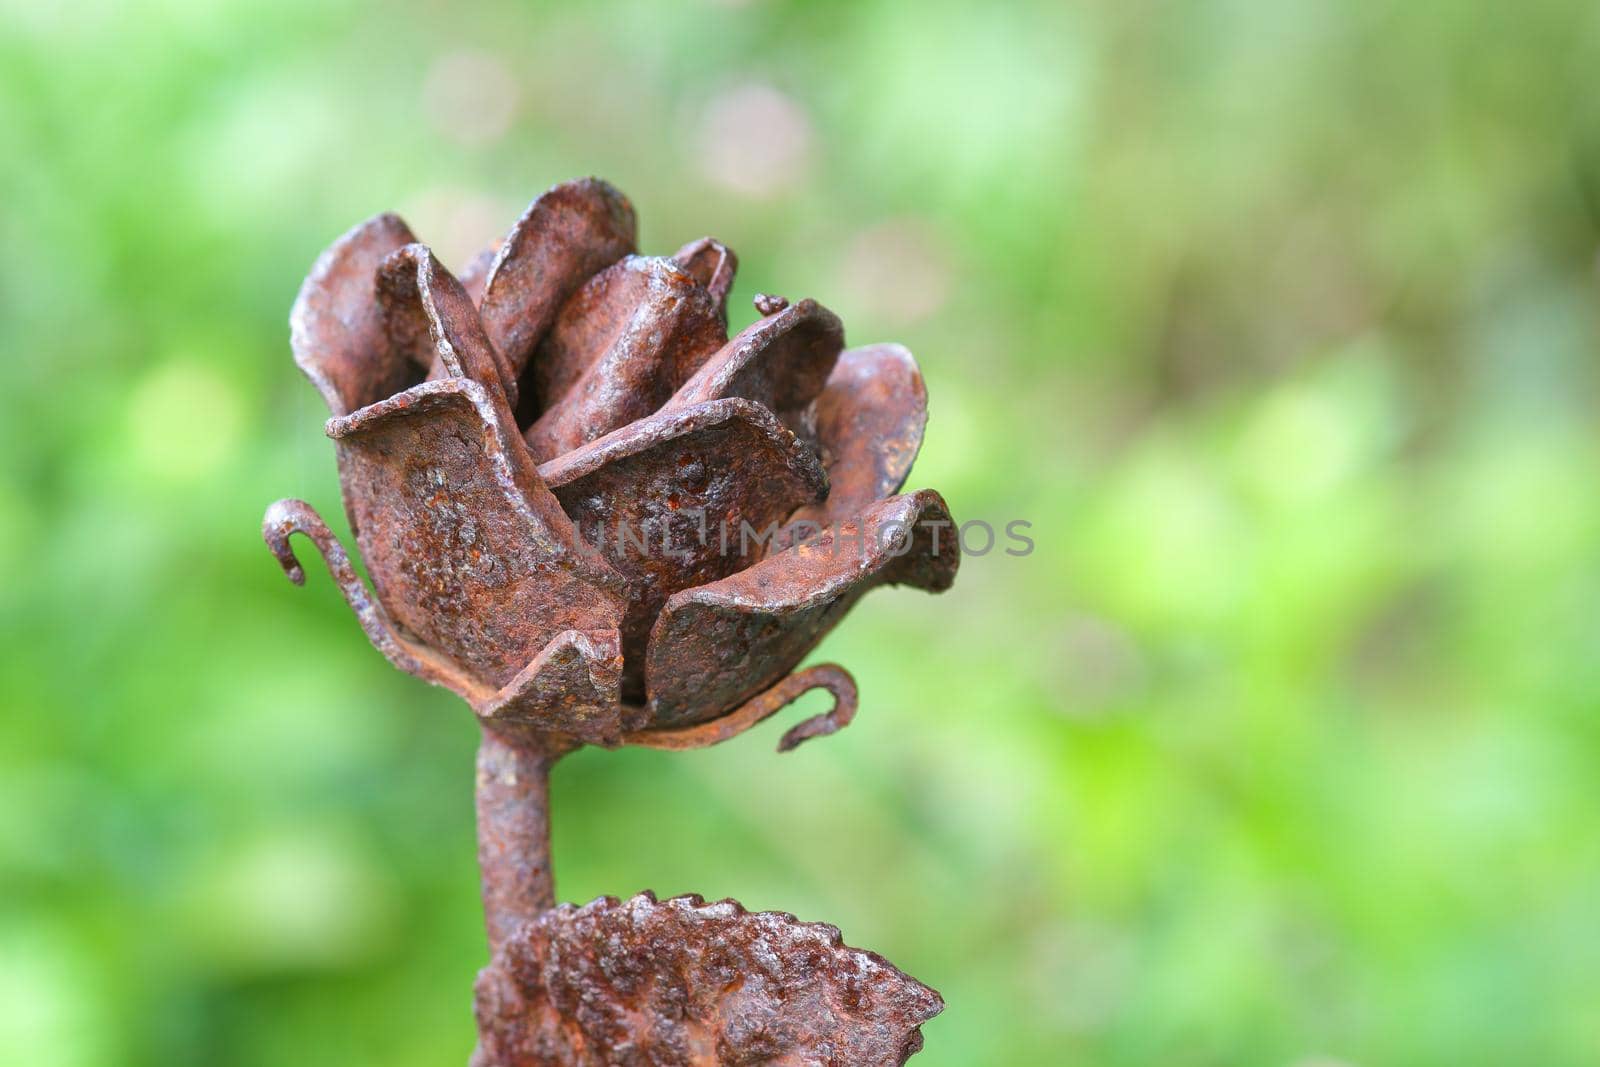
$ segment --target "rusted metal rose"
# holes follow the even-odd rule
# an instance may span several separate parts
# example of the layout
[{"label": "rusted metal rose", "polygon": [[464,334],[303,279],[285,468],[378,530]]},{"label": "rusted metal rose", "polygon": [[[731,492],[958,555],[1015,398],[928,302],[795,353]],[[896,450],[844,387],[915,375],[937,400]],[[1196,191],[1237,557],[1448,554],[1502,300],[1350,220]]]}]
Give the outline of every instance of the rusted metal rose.
[{"label": "rusted metal rose", "polygon": [[[340,584],[372,642],[400,668],[458,692],[487,723],[602,745],[669,741],[673,731],[721,717],[783,678],[865,590],[888,582],[946,589],[958,564],[943,499],[929,490],[897,498],[925,426],[926,394],[915,361],[898,345],[844,349],[840,320],[815,301],[761,301],[772,312],[729,340],[725,307],[736,264],[734,253],[707,237],[667,257],[637,257],[633,206],[607,183],[592,179],[558,185],[535,201],[491,257],[479,257],[458,281],[394,214],[381,215],[347,232],[316,262],[291,315],[294,357],[328,401],[348,514],[377,596],[373,599],[338,565]],[[264,534],[293,579],[303,581],[287,537],[303,531],[332,559],[334,540],[307,504],[285,500],[268,511]],[[793,520],[824,531],[811,545],[763,532]]]},{"label": "rusted metal rose", "polygon": [[704,237],[663,258],[636,255],[633,206],[609,184],[590,178],[556,186],[534,201],[505,239],[453,276],[396,215],[382,214],[341,236],[312,267],[290,317],[295,360],[328,401],[346,511],[373,587],[370,594],[332,532],[304,501],[280,500],[267,510],[263,535],[292,580],[305,581],[288,540],[296,532],[312,539],[371,642],[399,668],[460,694],[485,728],[479,767],[480,856],[491,945],[496,950],[554,902],[548,867],[547,773],[555,758],[581,744],[690,748],[730,738],[816,686],[831,690],[835,707],[786,733],[782,748],[844,726],[857,706],[851,677],[834,665],[790,672],[867,590],[889,583],[940,591],[952,583],[959,558],[945,502],[930,489],[899,496],[926,423],[926,393],[914,359],[896,344],[845,350],[840,319],[814,301],[758,296],[759,320],[729,339],[726,306],[737,260],[719,241]]}]

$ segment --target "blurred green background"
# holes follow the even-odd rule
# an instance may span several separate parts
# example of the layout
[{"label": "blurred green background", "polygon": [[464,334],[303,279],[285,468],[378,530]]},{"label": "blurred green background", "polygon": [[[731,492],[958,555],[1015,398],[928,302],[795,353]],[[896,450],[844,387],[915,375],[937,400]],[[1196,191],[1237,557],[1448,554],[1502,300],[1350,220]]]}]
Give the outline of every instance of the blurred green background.
[{"label": "blurred green background", "polygon": [[457,266],[553,181],[596,172],[634,198],[648,251],[714,233],[741,254],[736,327],[757,289],[818,298],[842,313],[853,341],[903,340],[921,357],[933,399],[928,441],[911,483],[941,488],[959,518],[1032,521],[1033,555],[969,557],[951,594],[877,593],[819,651],[858,674],[864,710],[850,731],[780,759],[775,725],[712,752],[583,752],[556,773],[556,863],[561,897],[694,891],[835,922],[946,995],[918,1065],[1572,1065],[1600,1063],[1600,240],[1600,10],[1586,0],[1124,0],[1077,4],[791,3],[394,4],[0,0],[0,391],[0,1062],[40,1067],[461,1065],[473,1041],[468,990],[483,955],[470,810],[475,729],[456,699],[395,673],[369,648],[320,567],[304,591],[287,584],[256,534],[267,501],[302,495],[344,530],[321,400],[290,363],[285,314],[317,252],[355,221],[393,207]]}]

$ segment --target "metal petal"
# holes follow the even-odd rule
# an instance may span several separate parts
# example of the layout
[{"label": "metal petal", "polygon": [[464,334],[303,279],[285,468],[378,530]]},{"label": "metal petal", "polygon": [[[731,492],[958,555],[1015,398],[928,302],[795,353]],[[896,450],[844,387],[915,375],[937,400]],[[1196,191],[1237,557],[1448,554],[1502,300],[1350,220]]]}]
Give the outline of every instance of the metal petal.
[{"label": "metal petal", "polygon": [[817,441],[831,483],[827,502],[801,508],[790,521],[830,526],[852,518],[863,508],[900,490],[919,451],[927,418],[927,394],[921,373],[911,353],[899,344],[879,344],[845,351],[840,357],[824,389],[814,402],[812,415]]},{"label": "metal petal", "polygon": [[809,438],[804,416],[806,407],[822,391],[843,346],[843,326],[835,314],[808,298],[752,325],[727,342],[663,407],[669,411],[724,397],[741,397],[758,402],[775,412],[790,429]]},{"label": "metal petal", "polygon": [[454,377],[425,383],[348,416],[329,420],[327,432],[337,443],[346,506],[372,581],[389,614],[410,632],[496,688],[505,684],[558,634],[567,630],[605,630],[617,627],[626,595],[625,583],[583,545],[527,455],[503,401],[477,380]]},{"label": "metal petal", "polygon": [[631,203],[611,185],[595,177],[558,184],[535,200],[506,237],[489,272],[480,308],[489,337],[514,371],[520,373],[553,323],[562,305],[588,278],[635,249],[637,221]]},{"label": "metal petal", "polygon": [[525,668],[493,697],[473,705],[484,725],[504,734],[543,737],[553,733],[591,744],[613,746],[621,742],[623,725],[618,690],[623,662],[619,635],[616,630],[585,632],[571,629],[557,635]]},{"label": "metal petal", "polygon": [[270,505],[263,520],[263,536],[291,581],[304,585],[305,574],[289,542],[297,532],[312,540],[371,643],[401,670],[451,690],[467,701],[486,725],[511,734],[559,735],[581,742],[611,746],[620,743],[623,726],[617,692],[622,660],[619,635],[616,630],[589,632],[570,630],[556,635],[507,685],[498,691],[475,678],[434,649],[413,640],[396,627],[381,604],[369,594],[337,538],[309,504],[289,498]]},{"label": "metal petal", "polygon": [[[535,460],[550,459],[657,410],[728,338],[710,293],[672,259],[629,256],[598,274],[571,299],[541,353],[541,366],[560,367],[563,378],[584,362],[580,375],[559,393],[549,393],[548,406],[525,434]],[[605,346],[588,352],[567,343],[578,338]],[[560,326],[569,322],[576,327],[569,333]]]},{"label": "metal petal", "polygon": [[846,946],[837,928],[779,913],[750,913],[732,899],[710,904],[693,895],[660,901],[648,892],[624,902],[603,897],[579,908],[565,904],[546,912],[513,936],[477,980],[475,1011],[481,1040],[474,1067],[609,1067],[616,1064],[826,1064],[842,1067],[901,1065],[923,1046],[919,1026],[943,1010],[941,997],[876,954]]},{"label": "metal petal", "polygon": [[723,578],[758,560],[767,540],[744,534],[746,527],[770,537],[777,524],[802,503],[819,500],[827,493],[826,479],[814,455],[761,406],[737,397],[643,418],[540,467],[539,473],[583,535],[599,546],[629,584],[630,598],[622,628],[625,665],[622,689],[625,700],[642,700],[645,651],[651,625],[668,597],[682,589]]},{"label": "metal petal", "polygon": [[347,231],[320,256],[301,288],[290,315],[291,345],[296,363],[319,390],[334,415],[342,415],[390,396],[421,379],[426,362],[419,366],[389,344],[374,291],[374,277],[379,264],[396,249],[416,240],[399,216],[385,212]]},{"label": "metal petal", "polygon": [[671,728],[704,721],[721,714],[788,673],[865,592],[882,584],[905,584],[940,592],[951,585],[958,565],[958,553],[949,513],[939,493],[924,490],[880,501],[863,510],[858,518],[720,581],[679,592],[668,600],[651,632],[646,660],[649,705],[656,726]]},{"label": "metal petal", "polygon": [[721,321],[727,325],[727,302],[737,270],[737,257],[733,251],[714,238],[705,237],[681,247],[672,257],[708,291],[716,304]]},{"label": "metal petal", "polygon": [[433,377],[468,377],[482,384],[511,404],[515,403],[515,374],[489,340],[469,294],[425,245],[413,242],[388,255],[377,271],[376,288],[386,334],[394,348],[407,354],[413,363],[435,366]]},{"label": "metal petal", "polygon": [[641,301],[647,279],[641,272],[615,269],[617,263],[591,276],[566,300],[526,371],[523,408],[536,416],[571,390],[590,367],[610,348]]}]

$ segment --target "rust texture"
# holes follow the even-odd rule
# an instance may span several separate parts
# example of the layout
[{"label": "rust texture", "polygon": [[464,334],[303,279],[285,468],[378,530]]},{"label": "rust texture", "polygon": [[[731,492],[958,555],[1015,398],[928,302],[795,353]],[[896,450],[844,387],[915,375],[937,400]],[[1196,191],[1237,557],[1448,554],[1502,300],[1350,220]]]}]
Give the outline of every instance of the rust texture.
[{"label": "rust texture", "polygon": [[[371,585],[362,581],[334,533],[306,502],[282,499],[267,510],[262,534],[291,580],[305,580],[289,540],[301,533],[316,547],[370,642],[398,668],[456,693],[472,708],[484,732],[478,767],[479,852],[493,964],[484,988],[516,988],[529,1016],[520,1023],[498,1008],[485,1012],[484,1064],[770,1062],[761,1049],[783,1047],[781,1062],[881,1063],[921,1045],[915,1027],[938,1003],[898,992],[910,980],[847,949],[788,919],[669,902],[555,910],[549,855],[548,778],[552,763],[579,745],[699,748],[738,736],[815,687],[829,690],[834,706],[785,733],[780,749],[840,730],[856,714],[856,686],[839,666],[796,667],[866,591],[891,583],[940,592],[954,581],[959,552],[947,505],[932,489],[900,495],[926,426],[926,389],[911,353],[892,343],[847,350],[841,320],[814,300],[758,295],[756,321],[729,338],[728,304],[738,260],[711,236],[688,242],[670,257],[637,255],[634,207],[605,181],[586,179],[557,185],[535,200],[507,235],[453,275],[397,216],[383,213],[342,235],[313,265],[290,315],[293,357],[327,400],[345,510]],[[748,995],[710,990],[674,1002],[634,990],[632,1019],[679,1010],[674,1023],[627,1035],[570,1015],[578,1002],[556,992],[552,946],[575,945],[625,914],[653,931],[627,958],[671,984],[722,966],[779,967],[785,979],[747,975]],[[582,968],[621,966],[594,946],[573,957],[570,991],[588,981]],[[692,929],[700,947],[656,960],[668,931]],[[555,1059],[526,1059],[515,1037],[565,1042]],[[889,984],[849,994],[844,962]],[[809,967],[817,972],[810,995],[794,992]],[[601,1053],[595,1040],[652,1053]],[[869,1050],[807,1059],[821,1048]],[[720,957],[712,933],[733,939]]]},{"label": "rust texture", "polygon": [[587,309],[593,287],[604,290],[607,296],[621,295],[617,327],[600,351],[565,348],[564,388],[526,431],[528,447],[538,461],[548,460],[652,413],[718,349],[725,338],[725,318],[717,300],[690,273],[671,259],[630,256],[600,274],[578,294],[579,307]]},{"label": "rust texture", "polygon": [[566,1064],[600,1067],[714,1067],[718,1065],[825,1064],[837,1067],[879,1067],[902,1064],[923,1045],[919,1026],[943,1008],[939,996],[874,954],[845,946],[837,929],[777,913],[749,913],[732,900],[709,904],[694,896],[660,901],[643,893],[625,902],[603,897],[579,909],[563,904],[521,929],[477,983],[477,1012],[483,1040],[473,1067],[537,1067]]},{"label": "rust texture", "polygon": [[790,674],[774,687],[752,699],[735,711],[709,722],[676,730],[657,729],[624,736],[626,743],[671,750],[683,750],[707,747],[728,740],[770,717],[809,690],[819,688],[828,690],[834,699],[833,707],[826,713],[804,720],[785,733],[778,744],[778,752],[791,751],[805,741],[837,732],[853,720],[858,704],[858,695],[852,676],[837,664],[821,664]]},{"label": "rust texture", "polygon": [[[645,702],[644,661],[651,628],[668,597],[683,589],[708,583],[745,569],[760,557],[756,539],[737,536],[745,523],[757,531],[784,520],[799,507],[825,497],[827,479],[815,454],[789,434],[765,407],[737,397],[658,413],[547,464],[539,470],[581,530],[599,533],[613,567],[628,579],[632,596],[621,630],[624,655],[623,698],[633,702]],[[724,543],[722,528],[732,531]]]},{"label": "rust texture", "polygon": [[549,770],[562,750],[530,739],[510,739],[492,730],[485,730],[477,758],[476,809],[479,837],[479,862],[483,875],[482,892],[489,946],[496,955],[529,917],[547,910],[555,905],[553,876],[547,845],[549,838]]}]

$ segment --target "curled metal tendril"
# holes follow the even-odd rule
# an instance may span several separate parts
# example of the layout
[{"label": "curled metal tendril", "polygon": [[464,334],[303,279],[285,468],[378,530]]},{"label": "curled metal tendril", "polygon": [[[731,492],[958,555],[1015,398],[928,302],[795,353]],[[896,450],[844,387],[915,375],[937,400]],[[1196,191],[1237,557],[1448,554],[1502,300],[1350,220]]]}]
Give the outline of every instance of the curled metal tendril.
[{"label": "curled metal tendril", "polygon": [[828,689],[835,703],[829,711],[806,719],[786,732],[777,746],[780,752],[790,751],[806,741],[835,733],[853,721],[858,705],[858,692],[852,676],[837,664],[821,664],[792,674],[732,712],[716,720],[682,729],[641,731],[624,735],[624,743],[666,750],[687,750],[709,747],[735,737],[766,720],[810,690],[817,688]]}]

